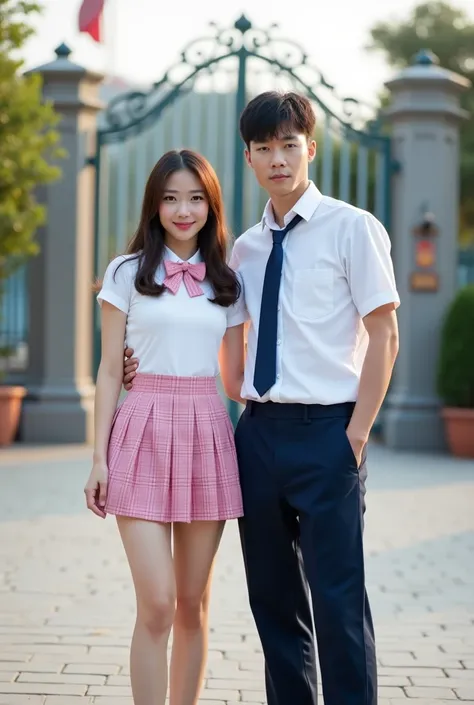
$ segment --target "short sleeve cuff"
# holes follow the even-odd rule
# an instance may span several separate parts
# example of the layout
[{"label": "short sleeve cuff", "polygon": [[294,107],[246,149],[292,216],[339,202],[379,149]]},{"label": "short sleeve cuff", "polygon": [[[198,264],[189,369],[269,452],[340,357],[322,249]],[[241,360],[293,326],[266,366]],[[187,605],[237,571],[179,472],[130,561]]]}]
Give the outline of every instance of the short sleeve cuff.
[{"label": "short sleeve cuff", "polygon": [[120,297],[114,293],[106,290],[103,290],[98,293],[97,300],[100,306],[102,306],[102,302],[106,301],[126,314],[128,314],[128,304]]},{"label": "short sleeve cuff", "polygon": [[395,304],[396,309],[400,304],[400,299],[398,293],[392,290],[393,291],[387,291],[376,295],[363,302],[363,304],[358,306],[359,315],[363,318],[378,308],[391,303]]},{"label": "short sleeve cuff", "polygon": [[228,316],[227,323],[227,328],[235,327],[244,323],[249,320],[249,316],[246,311],[238,311]]}]

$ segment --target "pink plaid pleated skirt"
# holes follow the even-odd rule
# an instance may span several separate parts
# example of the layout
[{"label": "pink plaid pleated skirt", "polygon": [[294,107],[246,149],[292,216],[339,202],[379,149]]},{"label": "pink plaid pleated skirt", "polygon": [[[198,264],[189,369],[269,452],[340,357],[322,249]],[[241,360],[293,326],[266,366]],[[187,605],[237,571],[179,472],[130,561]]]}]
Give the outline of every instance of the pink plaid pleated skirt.
[{"label": "pink plaid pleated skirt", "polygon": [[108,489],[105,509],[106,513],[160,522],[189,522],[199,520],[224,520],[241,517],[243,511],[232,425],[224,404],[218,392],[215,377],[180,377],[143,374],[137,374],[132,389],[115,413],[108,448]]}]

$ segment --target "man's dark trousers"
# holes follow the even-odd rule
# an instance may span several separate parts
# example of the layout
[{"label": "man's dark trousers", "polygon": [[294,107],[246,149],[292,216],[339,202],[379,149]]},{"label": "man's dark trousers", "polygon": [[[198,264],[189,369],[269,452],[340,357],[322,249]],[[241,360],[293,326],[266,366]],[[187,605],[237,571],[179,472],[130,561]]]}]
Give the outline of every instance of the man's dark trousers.
[{"label": "man's dark trousers", "polygon": [[236,442],[244,504],[244,516],[239,523],[251,608],[263,647],[268,705],[315,705],[317,701],[316,662],[310,601],[312,605],[325,705],[377,705],[376,658],[373,625],[365,587],[363,547],[362,541],[366,466],[365,456],[359,469],[345,431],[354,407],[353,403],[326,406],[249,402],[239,421],[236,431]]}]

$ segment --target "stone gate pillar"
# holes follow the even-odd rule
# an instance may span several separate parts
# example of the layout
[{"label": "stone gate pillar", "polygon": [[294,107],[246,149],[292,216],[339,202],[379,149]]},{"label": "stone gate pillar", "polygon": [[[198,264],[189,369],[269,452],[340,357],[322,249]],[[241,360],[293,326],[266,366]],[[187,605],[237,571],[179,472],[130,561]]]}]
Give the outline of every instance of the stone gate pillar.
[{"label": "stone gate pillar", "polygon": [[41,190],[40,197],[47,207],[47,220],[38,237],[41,253],[29,263],[29,365],[27,379],[28,396],[25,400],[20,434],[22,441],[36,443],[75,443],[88,442],[92,439],[93,425],[92,338],[92,299],[94,236],[94,169],[87,164],[87,158],[94,153],[97,114],[102,108],[98,98],[98,90],[103,77],[70,61],[71,50],[63,44],[56,51],[56,60],[32,70],[42,75],[44,100],[52,102],[61,119],[58,129],[61,136],[61,145],[67,150],[67,157],[61,161],[62,178]]},{"label": "stone gate pillar", "polygon": [[415,58],[414,63],[402,71],[386,84],[392,95],[392,101],[385,114],[392,127],[392,154],[399,166],[392,185],[392,220],[391,229],[394,264],[401,300],[398,316],[400,331],[400,350],[389,394],[383,412],[383,434],[387,446],[400,449],[443,450],[444,437],[436,389],[436,377],[440,331],[443,317],[456,289],[460,157],[459,152],[459,132],[461,123],[467,116],[460,106],[460,96],[470,85],[468,80],[439,66],[436,57],[428,51],[421,51]]}]

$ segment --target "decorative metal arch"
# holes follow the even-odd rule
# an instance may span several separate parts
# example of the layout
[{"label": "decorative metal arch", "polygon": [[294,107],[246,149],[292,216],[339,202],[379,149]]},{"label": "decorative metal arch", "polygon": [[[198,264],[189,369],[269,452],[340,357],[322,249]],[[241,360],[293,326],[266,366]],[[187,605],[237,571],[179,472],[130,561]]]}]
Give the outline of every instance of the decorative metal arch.
[{"label": "decorative metal arch", "polygon": [[[307,96],[319,106],[327,116],[338,124],[344,138],[368,148],[374,148],[383,153],[389,163],[389,139],[380,133],[380,124],[372,118],[377,112],[375,107],[353,97],[340,97],[318,68],[312,64],[303,48],[294,41],[274,34],[279,25],[273,24],[267,29],[254,28],[249,20],[243,14],[231,28],[221,28],[215,23],[209,23],[213,31],[208,36],[195,39],[185,46],[178,61],[170,67],[148,92],[134,90],[121,94],[110,102],[103,116],[104,124],[98,129],[97,152],[94,162],[99,170],[101,145],[126,139],[140,133],[159,119],[162,112],[178,98],[191,90],[198,76],[213,73],[221,62],[235,56],[238,61],[238,79],[235,110],[237,124],[246,102],[247,60],[255,58],[267,63],[276,75],[288,75],[300,86]],[[234,232],[242,232],[243,182],[244,164],[240,136],[236,130],[234,150],[234,192],[232,222]],[[320,91],[325,90],[338,109],[332,108],[321,98]]]},{"label": "decorative metal arch", "polygon": [[[110,102],[104,114],[106,124],[99,130],[102,141],[114,141],[122,133],[137,134],[158,118],[163,110],[182,94],[192,89],[195,78],[204,73],[212,73],[222,61],[234,57],[239,58],[239,69],[245,66],[247,59],[256,58],[266,62],[276,74],[286,74],[295,80],[312,100],[320,106],[324,112],[355,133],[366,134],[360,129],[367,120],[363,115],[363,110],[375,112],[374,107],[353,97],[340,97],[332,84],[327,81],[319,69],[312,64],[303,48],[294,41],[274,35],[278,25],[272,24],[267,30],[255,28],[243,14],[230,29],[221,28],[214,23],[210,23],[213,34],[193,40],[184,47],[177,62],[170,67],[148,92],[130,91],[119,95]],[[340,107],[339,113],[332,109],[318,95],[318,88],[327,89]],[[239,70],[241,81],[245,76]]]}]

